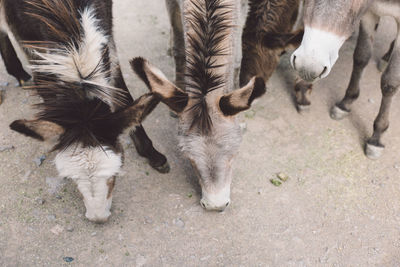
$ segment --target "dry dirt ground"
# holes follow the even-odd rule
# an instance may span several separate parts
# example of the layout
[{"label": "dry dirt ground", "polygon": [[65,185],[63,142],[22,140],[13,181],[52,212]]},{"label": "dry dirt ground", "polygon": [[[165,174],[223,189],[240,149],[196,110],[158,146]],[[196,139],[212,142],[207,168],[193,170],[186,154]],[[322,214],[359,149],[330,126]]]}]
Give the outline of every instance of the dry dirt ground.
[{"label": "dry dirt ground", "polygon": [[[15,85],[15,80],[1,67],[0,81],[4,90],[5,101],[0,107],[0,144],[2,148],[13,145],[14,149],[0,152],[0,266],[307,266],[400,266],[400,127],[398,98],[394,100],[391,116],[391,126],[385,137],[386,151],[382,158],[376,161],[368,160],[363,153],[364,139],[371,134],[373,121],[378,110],[380,101],[380,75],[375,62],[385,51],[394,36],[394,22],[386,18],[380,27],[375,47],[375,59],[365,70],[360,99],[355,103],[350,117],[339,122],[331,120],[328,113],[330,107],[343,96],[351,72],[354,37],[341,49],[341,57],[328,79],[316,83],[312,98],[312,108],[308,113],[300,115],[295,110],[290,93],[292,85],[287,58],[283,58],[281,66],[268,83],[269,92],[239,119],[247,124],[242,146],[236,162],[232,187],[232,204],[224,213],[206,212],[200,207],[198,186],[187,164],[177,149],[176,132],[177,121],[169,115],[168,109],[161,104],[144,124],[156,147],[167,155],[172,168],[170,174],[162,175],[150,168],[144,159],[138,156],[128,138],[123,137],[126,151],[125,174],[118,179],[114,196],[112,215],[108,223],[99,226],[84,219],[84,205],[74,184],[68,180],[57,179],[52,161],[55,154],[48,154],[42,144],[10,131],[7,125],[15,119],[30,117],[32,113],[31,104],[37,100]],[[164,2],[160,0],[135,1],[117,0],[115,4],[115,29],[117,43],[125,77],[133,95],[137,97],[146,91],[144,86],[128,67],[128,59],[140,55],[146,57],[173,78],[173,59],[166,55],[169,44],[169,27]],[[278,188],[268,181],[280,172],[286,173],[290,179]],[[47,158],[39,168],[34,160],[45,154]]]}]

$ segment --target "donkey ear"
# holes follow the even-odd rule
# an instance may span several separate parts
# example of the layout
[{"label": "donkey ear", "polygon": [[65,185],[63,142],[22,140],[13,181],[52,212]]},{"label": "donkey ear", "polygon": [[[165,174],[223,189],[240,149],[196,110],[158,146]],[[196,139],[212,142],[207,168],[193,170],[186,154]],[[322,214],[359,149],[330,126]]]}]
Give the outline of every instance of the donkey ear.
[{"label": "donkey ear", "polygon": [[219,105],[220,109],[225,116],[230,116],[235,115],[240,112],[249,109],[254,99],[255,99],[263,95],[266,91],[265,83],[263,79],[258,77],[253,77],[247,85],[224,96],[220,98]]},{"label": "donkey ear", "polygon": [[153,66],[146,60],[142,58],[138,57],[133,59],[130,63],[132,68],[136,74],[140,77],[150,90],[152,92],[157,96],[160,97],[161,101],[170,107],[174,111],[178,113],[182,112],[186,106],[188,102],[188,94],[181,89],[177,87],[167,79],[165,75],[157,68]]},{"label": "donkey ear", "polygon": [[160,101],[158,97],[151,93],[149,93],[144,95],[139,98],[129,107],[122,111],[122,115],[125,119],[126,125],[126,127],[131,127],[131,126],[140,124],[147,116],[148,115],[153,111]]},{"label": "donkey ear", "polygon": [[292,33],[268,33],[263,36],[262,42],[263,46],[269,48],[273,49],[277,48],[281,48],[283,49],[290,45],[292,45],[296,47],[300,45],[303,38],[304,32],[304,30],[298,30]]},{"label": "donkey ear", "polygon": [[64,133],[64,128],[57,124],[49,121],[41,120],[17,120],[10,124],[11,129],[27,136],[34,138],[41,141],[47,141],[53,139],[53,140],[58,139],[58,137]]}]

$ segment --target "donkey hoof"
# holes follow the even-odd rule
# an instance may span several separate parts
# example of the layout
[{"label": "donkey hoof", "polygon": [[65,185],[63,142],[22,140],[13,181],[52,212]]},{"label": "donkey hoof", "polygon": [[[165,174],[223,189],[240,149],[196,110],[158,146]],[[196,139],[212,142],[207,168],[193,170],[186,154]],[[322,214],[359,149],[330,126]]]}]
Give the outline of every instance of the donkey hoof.
[{"label": "donkey hoof", "polygon": [[298,104],[297,103],[296,108],[298,112],[298,113],[302,114],[303,113],[309,112],[311,108],[311,105],[304,105]]},{"label": "donkey hoof", "polygon": [[379,159],[382,155],[384,150],[384,146],[380,145],[374,145],[370,143],[367,142],[365,148],[365,152],[366,156],[370,159],[375,160]]},{"label": "donkey hoof", "polygon": [[170,166],[167,160],[165,163],[160,166],[158,166],[152,165],[150,162],[150,166],[156,170],[160,173],[165,174],[165,173],[169,173],[170,169]]},{"label": "donkey hoof", "polygon": [[330,112],[330,117],[335,120],[340,120],[348,116],[350,112],[342,109],[336,105],[334,106],[333,106]]},{"label": "donkey hoof", "polygon": [[384,60],[385,59],[380,59],[377,65],[377,69],[381,72],[382,72],[386,69],[388,65],[388,61]]}]

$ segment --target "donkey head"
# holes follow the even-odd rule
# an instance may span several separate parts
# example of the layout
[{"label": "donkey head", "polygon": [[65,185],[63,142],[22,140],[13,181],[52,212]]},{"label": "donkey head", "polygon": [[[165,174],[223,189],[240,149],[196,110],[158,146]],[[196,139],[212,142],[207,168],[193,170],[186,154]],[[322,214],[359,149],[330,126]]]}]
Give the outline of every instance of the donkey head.
[{"label": "donkey head", "polygon": [[304,36],[301,46],[292,54],[291,61],[292,67],[297,70],[302,78],[308,81],[312,81],[326,77],[329,74],[339,55],[339,50],[347,38],[349,38],[354,31],[356,26],[369,6],[372,0],[338,0],[334,1],[324,0],[305,0],[304,22],[305,26]]},{"label": "donkey head", "polygon": [[234,115],[249,108],[254,99],[265,93],[265,82],[260,78],[252,78],[249,83],[242,88],[229,93],[224,94],[222,90],[215,90],[205,95],[200,94],[196,91],[190,89],[190,85],[187,85],[186,91],[179,88],[169,81],[161,71],[142,58],[137,58],[131,61],[133,69],[155,95],[159,97],[168,107],[179,115],[179,141],[181,149],[190,161],[198,176],[202,191],[201,205],[208,210],[223,210],[230,204],[230,187],[232,179],[232,166],[234,157],[238,152],[241,141],[241,132]]},{"label": "donkey head", "polygon": [[278,64],[280,56],[286,52],[286,49],[293,47],[297,47],[300,43],[303,36],[303,30],[299,30],[291,33],[269,33],[257,34],[252,31],[245,28],[248,32],[244,32],[242,38],[242,43],[243,57],[241,62],[240,79],[240,85],[243,86],[249,82],[253,76],[262,77],[264,81],[268,81]]},{"label": "donkey head", "polygon": [[119,143],[118,138],[124,130],[137,125],[152,111],[159,101],[151,94],[146,94],[127,107],[112,113],[108,105],[96,98],[92,99],[81,99],[75,101],[68,97],[69,101],[63,101],[62,95],[54,102],[43,103],[41,111],[34,120],[16,120],[10,125],[11,129],[23,134],[41,141],[48,141],[55,145],[53,149],[57,151],[55,159],[55,164],[60,176],[72,178],[76,182],[83,197],[86,210],[86,217],[90,220],[96,222],[105,222],[111,214],[112,193],[116,177],[121,170],[123,162],[123,152]]}]

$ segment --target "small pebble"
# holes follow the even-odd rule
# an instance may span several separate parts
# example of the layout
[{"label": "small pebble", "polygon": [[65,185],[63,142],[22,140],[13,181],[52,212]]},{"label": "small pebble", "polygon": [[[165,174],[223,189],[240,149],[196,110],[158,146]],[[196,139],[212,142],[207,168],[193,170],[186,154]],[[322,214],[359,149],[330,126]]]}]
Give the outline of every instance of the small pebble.
[{"label": "small pebble", "polygon": [[246,112],[245,115],[246,118],[251,119],[255,117],[256,113],[254,110],[250,110]]},{"label": "small pebble", "polygon": [[43,155],[38,158],[34,159],[35,164],[39,167],[39,165],[40,167],[46,158],[46,157],[47,156]]},{"label": "small pebble", "polygon": [[2,87],[6,87],[9,86],[9,82],[4,82],[0,83],[1,88]]},{"label": "small pebble", "polygon": [[56,199],[62,200],[61,199],[63,198],[59,195],[56,195]]},{"label": "small pebble", "polygon": [[275,186],[280,186],[282,183],[280,180],[276,179],[270,179],[270,182]]},{"label": "small pebble", "polygon": [[0,152],[4,152],[12,150],[15,148],[13,145],[3,145],[5,146],[0,146]]},{"label": "small pebble", "polygon": [[67,208],[64,208],[63,210],[64,214],[70,214],[71,212],[71,210]]},{"label": "small pebble", "polygon": [[74,259],[75,258],[69,257],[64,257],[63,260],[68,263],[72,262]]},{"label": "small pebble", "polygon": [[203,257],[199,260],[201,261],[205,261],[209,259],[210,258],[212,257],[208,255],[208,256]]},{"label": "small pebble", "polygon": [[137,254],[136,262],[136,266],[139,267],[143,266],[145,265],[147,261],[146,257],[140,254],[138,256]]},{"label": "small pebble", "polygon": [[400,171],[400,163],[398,163],[394,165],[394,167],[396,170]]},{"label": "small pebble", "polygon": [[247,125],[244,121],[243,123],[240,123],[239,126],[242,132],[245,132],[247,129]]},{"label": "small pebble", "polygon": [[93,232],[92,231],[91,236],[96,236],[97,234],[97,232]]},{"label": "small pebble", "polygon": [[181,228],[184,228],[185,224],[183,220],[180,218],[176,219],[174,219],[173,222],[175,225]]},{"label": "small pebble", "polygon": [[368,102],[372,104],[374,104],[376,102],[372,99],[368,99]]},{"label": "small pebble", "polygon": [[64,231],[62,230],[64,230],[62,226],[58,225],[55,226],[50,230],[53,234],[58,235]]},{"label": "small pebble", "polygon": [[37,204],[42,205],[45,203],[45,200],[41,198],[36,198],[35,201]]},{"label": "small pebble", "polygon": [[69,232],[73,232],[74,230],[75,229],[71,226],[69,226],[65,229]]},{"label": "small pebble", "polygon": [[153,222],[153,220],[149,217],[145,217],[145,224],[152,224]]},{"label": "small pebble", "polygon": [[22,179],[23,182],[28,181],[32,172],[31,170],[28,170],[25,174]]},{"label": "small pebble", "polygon": [[278,173],[280,174],[277,174],[277,176],[281,181],[286,182],[288,179],[289,178],[287,174],[282,173]]},{"label": "small pebble", "polygon": [[56,219],[56,215],[52,214],[48,215],[47,214],[47,219],[50,221],[55,221]]}]

